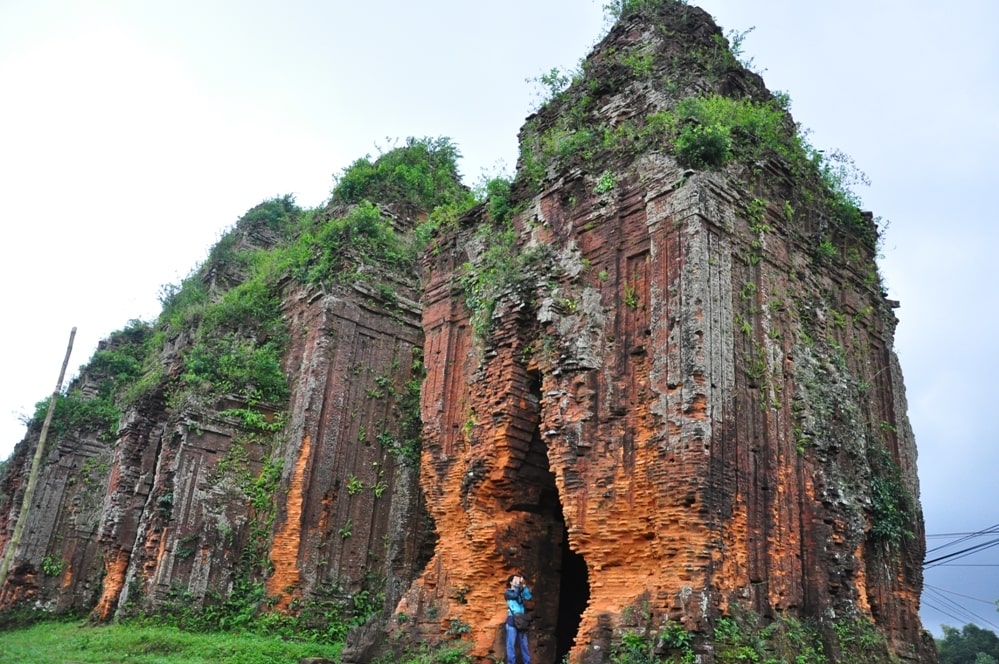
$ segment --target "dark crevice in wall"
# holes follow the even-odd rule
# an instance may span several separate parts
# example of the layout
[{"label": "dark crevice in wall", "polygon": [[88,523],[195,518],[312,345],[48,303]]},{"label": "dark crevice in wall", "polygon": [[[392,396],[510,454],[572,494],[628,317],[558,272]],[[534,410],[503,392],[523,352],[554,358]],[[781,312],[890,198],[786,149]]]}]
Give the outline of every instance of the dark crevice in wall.
[{"label": "dark crevice in wall", "polygon": [[581,555],[571,550],[561,502],[554,475],[548,463],[547,451],[540,430],[541,378],[535,371],[529,374],[527,400],[535,409],[534,418],[535,426],[524,471],[535,485],[528,495],[536,496],[535,500],[516,506],[521,510],[533,513],[535,539],[526,546],[534,549],[535,569],[526,571],[537,593],[536,628],[533,640],[535,649],[533,661],[542,664],[561,662],[572,646],[589,598],[588,572],[585,561]]}]

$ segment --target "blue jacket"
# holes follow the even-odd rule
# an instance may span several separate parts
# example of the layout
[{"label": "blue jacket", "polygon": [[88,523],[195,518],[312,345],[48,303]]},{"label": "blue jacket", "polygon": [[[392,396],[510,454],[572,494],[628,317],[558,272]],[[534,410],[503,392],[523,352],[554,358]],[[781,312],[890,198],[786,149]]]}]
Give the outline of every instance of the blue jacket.
[{"label": "blue jacket", "polygon": [[519,591],[511,588],[506,589],[504,593],[504,598],[508,607],[510,615],[517,613],[525,613],[525,608],[523,602],[532,599],[532,594],[529,587],[525,585],[521,587]]}]

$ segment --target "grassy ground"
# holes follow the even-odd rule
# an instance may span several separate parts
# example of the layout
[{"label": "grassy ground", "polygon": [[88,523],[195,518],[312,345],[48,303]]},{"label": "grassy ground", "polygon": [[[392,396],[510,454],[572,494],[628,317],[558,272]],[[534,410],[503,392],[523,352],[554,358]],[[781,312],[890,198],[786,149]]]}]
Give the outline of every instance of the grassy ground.
[{"label": "grassy ground", "polygon": [[338,662],[340,646],[284,641],[279,638],[229,632],[212,634],[184,632],[172,627],[160,627],[125,624],[90,626],[81,621],[73,622],[45,622],[24,629],[0,632],[0,662],[26,664],[290,664],[303,657],[324,657]]}]

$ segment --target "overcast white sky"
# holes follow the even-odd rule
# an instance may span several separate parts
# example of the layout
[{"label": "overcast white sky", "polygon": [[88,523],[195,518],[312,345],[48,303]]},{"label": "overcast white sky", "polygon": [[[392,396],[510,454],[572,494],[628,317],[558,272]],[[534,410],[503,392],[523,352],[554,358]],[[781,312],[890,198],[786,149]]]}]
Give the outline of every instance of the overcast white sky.
[{"label": "overcast white sky", "polygon": [[[328,196],[334,173],[393,138],[449,135],[463,151],[462,170],[470,183],[502,161],[511,170],[516,160],[516,133],[532,106],[534,91],[525,80],[556,66],[571,68],[593,45],[604,23],[600,0],[511,0],[493,5],[461,0],[276,1],[224,0],[125,1],[1,0],[0,5],[0,307],[0,458],[6,458],[24,433],[19,421],[54,387],[71,327],[79,327],[70,368],[84,364],[100,339],[133,318],[151,319],[159,312],[158,289],[183,278],[239,215],[265,198],[293,192],[301,205],[318,205]],[[702,0],[725,30],[755,28],[743,45],[770,88],[790,92],[795,119],[813,130],[814,145],[845,150],[870,177],[873,186],[859,191],[867,208],[890,221],[882,267],[891,297],[901,301],[897,339],[920,456],[922,499],[929,534],[980,531],[996,524],[999,414],[989,381],[999,374],[995,345],[999,281],[996,156],[999,152],[999,4],[991,0],[842,0],[831,4],[794,0]],[[999,631],[999,586],[993,550],[927,571],[923,615],[926,626],[939,635],[939,625],[972,622]]]}]

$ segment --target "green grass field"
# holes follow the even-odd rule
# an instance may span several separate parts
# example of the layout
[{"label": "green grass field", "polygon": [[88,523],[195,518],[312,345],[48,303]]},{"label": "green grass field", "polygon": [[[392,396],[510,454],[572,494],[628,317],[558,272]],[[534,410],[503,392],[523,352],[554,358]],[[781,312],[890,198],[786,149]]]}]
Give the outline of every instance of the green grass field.
[{"label": "green grass field", "polygon": [[283,639],[236,632],[208,633],[184,632],[174,627],[127,624],[92,626],[83,621],[68,622],[43,622],[24,629],[0,632],[0,663],[7,664],[284,664],[295,664],[302,657],[323,657],[338,662],[341,646],[289,641]]}]

